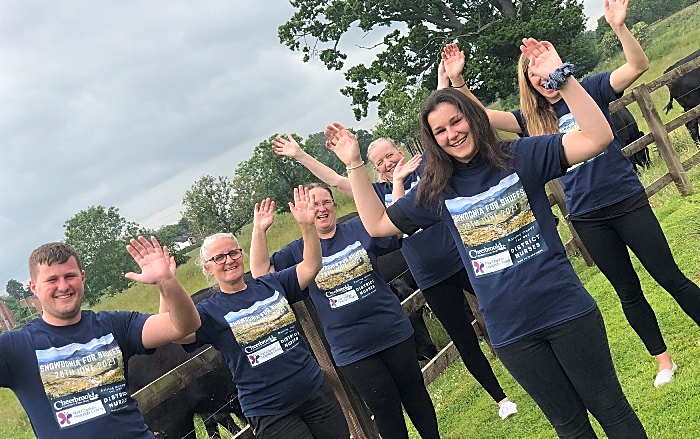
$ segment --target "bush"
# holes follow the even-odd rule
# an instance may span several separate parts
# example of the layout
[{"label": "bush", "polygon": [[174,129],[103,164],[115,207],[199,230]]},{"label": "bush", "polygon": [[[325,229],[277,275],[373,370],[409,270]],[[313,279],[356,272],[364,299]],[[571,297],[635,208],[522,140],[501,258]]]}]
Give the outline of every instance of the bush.
[{"label": "bush", "polygon": [[[603,59],[607,59],[611,58],[623,48],[616,34],[611,30],[606,32],[598,45],[599,50]],[[631,33],[637,40],[643,48],[647,46],[649,42],[649,32],[648,25],[644,22],[640,21],[632,26],[630,30]]]}]

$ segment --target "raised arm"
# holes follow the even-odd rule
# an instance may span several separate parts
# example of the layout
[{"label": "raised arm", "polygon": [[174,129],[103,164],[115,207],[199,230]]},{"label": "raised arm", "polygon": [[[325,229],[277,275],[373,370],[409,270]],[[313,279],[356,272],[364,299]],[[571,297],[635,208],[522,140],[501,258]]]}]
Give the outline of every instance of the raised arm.
[{"label": "raised arm", "polygon": [[286,139],[278,135],[272,142],[273,146],[273,150],[276,154],[293,158],[301,164],[322,181],[330,186],[335,188],[345,195],[351,198],[353,197],[352,190],[348,178],[342,176],[338,174],[332,169],[319,161],[304,151],[298,144],[290,134]]},{"label": "raised arm", "polygon": [[250,267],[252,276],[256,278],[275,271],[274,267],[270,262],[266,235],[267,231],[274,221],[274,215],[275,203],[268,198],[259,203],[256,203],[254,210],[253,228],[251,237],[250,258]]},{"label": "raised arm", "polygon": [[[580,131],[571,132],[564,135],[562,140],[567,161],[571,165],[582,162],[597,155],[605,149],[613,139],[612,132],[608,123],[600,109],[592,98],[572,75],[564,82],[559,84],[559,91],[579,126]],[[560,68],[563,63],[553,46],[547,42],[540,42],[531,38],[524,39],[520,49],[530,60],[529,71],[545,79],[549,79],[551,73]]]},{"label": "raised arm", "polygon": [[384,206],[372,188],[369,176],[361,158],[358,142],[354,135],[339,123],[334,123],[327,126],[324,133],[327,138],[326,146],[335,153],[348,169],[348,177],[354,193],[356,206],[363,225],[370,235],[376,237],[383,237],[396,235],[400,233],[399,229],[393,224],[387,215]]},{"label": "raised arm", "polygon": [[465,56],[462,50],[461,52],[456,43],[446,45],[441,54],[442,59],[442,63],[453,87],[457,89],[484,109],[492,125],[497,129],[514,133],[521,133],[522,131],[514,115],[510,112],[490,109],[484,106],[479,100],[468,88],[466,82],[463,78],[462,74],[465,63]]},{"label": "raised arm", "polygon": [[649,61],[641,46],[628,29],[624,22],[625,20],[629,0],[604,0],[605,18],[620,41],[627,62],[612,72],[610,79],[610,83],[613,89],[617,93],[621,93],[642,75],[649,67]]},{"label": "raised arm", "polygon": [[169,312],[150,316],[145,322],[142,332],[142,341],[145,348],[150,349],[181,339],[195,332],[201,324],[199,315],[192,300],[177,279],[170,267],[170,258],[167,248],[162,248],[156,239],[152,236],[150,241],[141,236],[137,239],[131,239],[127,249],[141,269],[141,274],[130,272],[124,276],[134,281],[146,284],[155,284]]},{"label": "raised arm", "polygon": [[298,188],[294,189],[294,203],[289,203],[290,211],[301,228],[303,243],[303,260],[296,266],[296,270],[299,284],[302,290],[304,289],[315,280],[316,276],[322,267],[322,253],[320,239],[317,233],[315,225],[315,221],[314,198],[310,195],[309,190],[300,185]]}]

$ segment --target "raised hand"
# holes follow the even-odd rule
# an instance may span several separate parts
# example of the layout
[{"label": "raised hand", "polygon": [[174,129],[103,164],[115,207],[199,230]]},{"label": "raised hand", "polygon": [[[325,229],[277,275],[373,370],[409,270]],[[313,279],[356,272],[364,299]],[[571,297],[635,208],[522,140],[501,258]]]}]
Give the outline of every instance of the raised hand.
[{"label": "raised hand", "polygon": [[626,18],[627,9],[628,5],[628,0],[604,0],[604,12],[605,18],[608,24],[614,29],[619,27],[623,25]]},{"label": "raised hand", "polygon": [[339,123],[335,122],[327,126],[324,134],[327,139],[326,143],[326,147],[335,153],[342,162],[348,167],[359,164],[362,161],[358,142],[353,133]]},{"label": "raised hand", "polygon": [[[446,45],[441,54],[442,60],[448,77],[452,80],[460,78],[462,74],[465,63],[465,56],[456,43]],[[457,84],[453,83],[452,85],[457,87],[463,84],[460,80]]]},{"label": "raised hand", "polygon": [[414,155],[410,160],[406,161],[405,157],[400,160],[396,165],[393,172],[393,183],[396,184],[401,183],[413,172],[417,169],[420,164],[422,160],[422,155]]},{"label": "raised hand", "polygon": [[270,198],[267,198],[258,203],[255,204],[254,210],[253,227],[260,230],[265,231],[269,229],[272,224],[274,220],[275,202],[270,200]]},{"label": "raised hand", "polygon": [[285,156],[293,158],[297,158],[302,151],[301,147],[299,145],[290,133],[286,140],[284,137],[278,136],[272,141],[273,149],[274,153],[278,155]]},{"label": "raised hand", "polygon": [[161,247],[156,238],[152,236],[149,242],[144,236],[139,236],[138,239],[130,239],[130,245],[127,245],[127,250],[137,263],[141,269],[141,273],[139,274],[132,272],[126,273],[124,277],[137,282],[147,284],[154,284],[159,281],[164,280],[174,275],[171,265],[174,265],[174,259],[172,261],[167,247]]},{"label": "raised hand", "polygon": [[532,38],[523,38],[523,43],[520,47],[521,52],[529,59],[529,64],[528,71],[545,79],[549,79],[549,74],[553,72],[563,64],[558,54],[551,43],[544,41],[541,42]]},{"label": "raised hand", "polygon": [[294,189],[294,203],[289,202],[289,207],[292,214],[296,221],[302,226],[313,226],[315,222],[315,213],[314,206],[315,198],[310,194],[308,189],[301,185],[299,187]]}]

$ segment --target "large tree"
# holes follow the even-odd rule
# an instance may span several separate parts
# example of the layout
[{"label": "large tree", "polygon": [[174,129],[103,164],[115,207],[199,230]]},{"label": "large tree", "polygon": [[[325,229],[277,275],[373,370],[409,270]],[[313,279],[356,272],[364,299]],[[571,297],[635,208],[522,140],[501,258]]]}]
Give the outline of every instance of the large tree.
[{"label": "large tree", "polygon": [[530,36],[551,41],[565,60],[579,64],[579,73],[594,67],[573,43],[584,28],[583,4],[576,0],[477,0],[470,2],[451,0],[292,0],[296,11],[289,21],[279,27],[278,34],[280,41],[291,49],[303,51],[304,62],[317,57],[330,69],[341,70],[347,57],[340,47],[340,40],[354,26],[367,33],[386,32],[378,46],[383,49],[369,65],[359,64],[347,69],[345,76],[350,85],[340,91],[351,98],[356,118],[366,116],[369,102],[378,100],[382,90],[372,86],[383,83],[382,75],[397,72],[406,73],[408,85],[417,85],[425,75],[424,86],[434,87],[436,66],[442,47],[449,42],[457,41],[466,54],[468,59],[464,75],[471,89],[482,99],[489,102],[517,91],[515,65],[520,53],[518,48],[522,38]]},{"label": "large tree", "polygon": [[236,232],[232,220],[234,189],[230,180],[223,176],[216,177],[205,175],[195,182],[191,188],[186,192],[182,202],[185,209],[183,216],[187,221],[190,227],[190,232],[200,240],[213,233],[222,232]]},{"label": "large tree", "polygon": [[130,286],[131,282],[123,276],[126,272],[137,271],[137,266],[126,250],[126,245],[130,238],[137,236],[140,232],[138,225],[123,218],[116,207],[91,206],[87,209],[79,212],[73,217],[65,222],[65,242],[75,247],[79,254],[86,274],[85,293],[85,300],[88,305],[93,305],[99,302],[101,295],[111,295],[121,292]]},{"label": "large tree", "polygon": [[19,301],[26,298],[32,296],[32,291],[22,283],[14,279],[10,279],[7,284],[5,289],[8,294],[13,297]]}]

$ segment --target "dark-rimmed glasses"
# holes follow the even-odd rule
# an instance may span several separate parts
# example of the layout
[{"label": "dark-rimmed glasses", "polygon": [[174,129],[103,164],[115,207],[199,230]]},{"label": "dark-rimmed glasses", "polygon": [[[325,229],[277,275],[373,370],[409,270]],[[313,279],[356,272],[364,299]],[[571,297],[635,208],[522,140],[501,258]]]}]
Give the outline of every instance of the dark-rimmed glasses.
[{"label": "dark-rimmed glasses", "polygon": [[239,249],[234,249],[224,254],[218,254],[210,258],[208,261],[214,262],[215,264],[222,265],[226,262],[228,256],[232,261],[237,259],[241,257],[243,253],[242,249],[238,248]]}]

